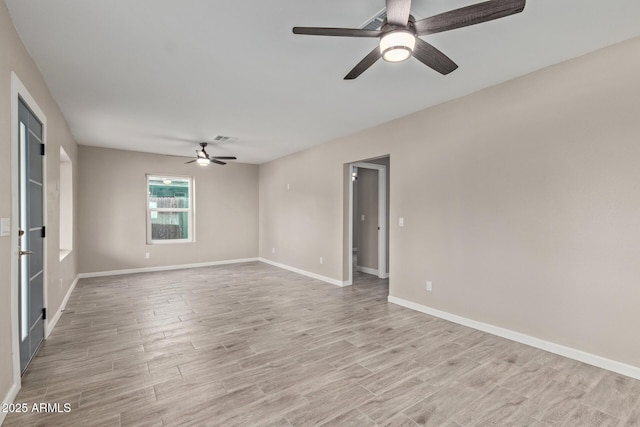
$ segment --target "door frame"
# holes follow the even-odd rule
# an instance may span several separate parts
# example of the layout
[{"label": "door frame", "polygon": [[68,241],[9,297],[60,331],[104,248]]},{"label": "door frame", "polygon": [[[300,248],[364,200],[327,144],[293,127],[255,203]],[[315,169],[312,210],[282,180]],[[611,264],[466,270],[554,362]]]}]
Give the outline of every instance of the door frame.
[{"label": "door frame", "polygon": [[[20,357],[19,308],[19,295],[18,254],[19,250],[18,241],[19,181],[19,121],[18,116],[19,96],[41,122],[43,127],[43,134],[42,143],[47,147],[47,120],[43,111],[17,75],[12,70],[11,75],[11,159],[11,232],[11,320],[13,364],[13,376],[14,382],[11,392],[17,393],[21,386]],[[47,257],[47,239],[43,245],[43,307],[48,308]],[[43,225],[48,225],[47,216],[47,165],[46,156],[43,160]],[[49,319],[44,319],[44,338],[46,339],[50,331],[48,325]]]},{"label": "door frame", "polygon": [[387,262],[386,263],[388,249],[387,232],[387,216],[386,209],[387,181],[386,177],[387,167],[384,165],[365,162],[356,162],[349,165],[349,201],[348,240],[349,244],[348,267],[349,275],[347,285],[353,285],[353,234],[354,226],[353,221],[354,197],[352,177],[357,168],[362,168],[376,170],[378,173],[378,223],[380,228],[378,234],[378,277],[384,279],[389,277]]}]

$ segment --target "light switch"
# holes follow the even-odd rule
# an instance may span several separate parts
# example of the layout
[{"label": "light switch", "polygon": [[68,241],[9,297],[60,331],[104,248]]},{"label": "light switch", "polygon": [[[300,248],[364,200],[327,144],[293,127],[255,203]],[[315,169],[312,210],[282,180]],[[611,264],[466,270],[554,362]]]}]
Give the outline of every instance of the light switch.
[{"label": "light switch", "polygon": [[0,237],[9,236],[10,234],[11,223],[10,218],[1,218],[0,221]]},{"label": "light switch", "polygon": [[365,221],[365,214],[362,214],[361,217],[361,221]]},{"label": "light switch", "polygon": [[400,217],[399,220],[399,227],[404,227],[404,218]]}]

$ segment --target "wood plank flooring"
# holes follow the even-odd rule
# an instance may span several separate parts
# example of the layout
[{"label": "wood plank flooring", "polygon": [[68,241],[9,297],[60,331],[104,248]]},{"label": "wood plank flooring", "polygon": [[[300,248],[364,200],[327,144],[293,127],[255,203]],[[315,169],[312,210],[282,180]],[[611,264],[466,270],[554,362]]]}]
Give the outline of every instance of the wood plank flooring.
[{"label": "wood plank flooring", "polygon": [[599,426],[640,427],[640,381],[632,379],[387,303],[388,282],[359,273],[353,287],[339,288],[258,262],[234,265],[81,280],[70,299],[65,313],[26,373],[16,403],[69,403],[72,409],[67,413],[9,413],[4,426],[296,426],[319,425],[350,426]]}]

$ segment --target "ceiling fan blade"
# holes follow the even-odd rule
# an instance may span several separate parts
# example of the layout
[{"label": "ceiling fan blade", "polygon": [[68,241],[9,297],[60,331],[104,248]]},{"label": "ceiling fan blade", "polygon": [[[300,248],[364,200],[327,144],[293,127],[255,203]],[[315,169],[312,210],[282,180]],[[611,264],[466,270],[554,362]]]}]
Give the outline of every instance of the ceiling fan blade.
[{"label": "ceiling fan blade", "polygon": [[192,160],[185,162],[185,164],[189,164],[197,161],[196,160],[195,158],[194,160]]},{"label": "ceiling fan blade", "polygon": [[237,157],[233,156],[212,156],[209,158],[213,159],[224,160],[237,160]]},{"label": "ceiling fan blade", "polygon": [[491,0],[446,12],[415,22],[415,28],[418,36],[441,32],[485,22],[504,17],[521,12],[525,6],[526,0]]},{"label": "ceiling fan blade", "polygon": [[211,159],[212,162],[220,165],[226,165],[227,163],[220,161],[216,159]]},{"label": "ceiling fan blade", "polygon": [[411,4],[411,0],[386,0],[387,21],[389,24],[401,26],[406,26],[408,22],[410,13]]},{"label": "ceiling fan blade", "polygon": [[333,28],[311,27],[293,27],[293,34],[308,35],[330,36],[351,37],[373,37],[371,38],[379,37],[383,32],[379,30],[353,29],[347,28]]},{"label": "ceiling fan blade", "polygon": [[365,71],[371,66],[382,56],[380,50],[377,45],[372,51],[351,70],[344,78],[346,80],[351,80],[356,78]]},{"label": "ceiling fan blade", "polygon": [[433,46],[421,39],[416,38],[416,44],[413,53],[414,57],[426,65],[444,75],[445,75],[455,70],[458,66],[450,58]]}]

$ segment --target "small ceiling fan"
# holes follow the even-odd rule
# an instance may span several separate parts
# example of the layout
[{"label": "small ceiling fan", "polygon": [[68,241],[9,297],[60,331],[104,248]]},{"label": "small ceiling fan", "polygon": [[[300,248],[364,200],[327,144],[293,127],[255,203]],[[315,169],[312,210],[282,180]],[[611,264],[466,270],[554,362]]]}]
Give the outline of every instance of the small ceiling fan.
[{"label": "small ceiling fan", "polygon": [[370,67],[381,57],[388,62],[401,62],[412,56],[444,76],[459,67],[452,60],[439,50],[419,37],[426,35],[450,30],[481,23],[519,13],[524,9],[526,0],[491,0],[442,13],[417,21],[410,14],[411,0],[386,0],[386,18],[379,30],[342,28],[300,27],[293,27],[293,34],[331,36],[380,38],[379,45],[373,50],[344,77],[345,80],[351,80],[356,78]]},{"label": "small ceiling fan", "polygon": [[197,158],[184,163],[187,164],[197,162],[200,166],[205,166],[212,162],[216,164],[222,165],[226,165],[227,163],[221,160],[234,160],[238,159],[234,156],[210,156],[205,149],[209,143],[203,142],[199,144],[202,148],[200,150],[196,150]]}]

